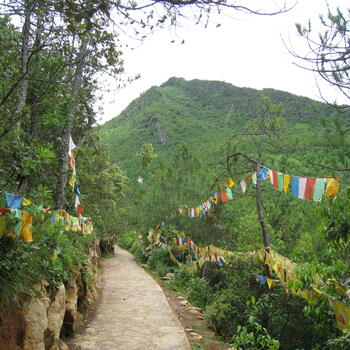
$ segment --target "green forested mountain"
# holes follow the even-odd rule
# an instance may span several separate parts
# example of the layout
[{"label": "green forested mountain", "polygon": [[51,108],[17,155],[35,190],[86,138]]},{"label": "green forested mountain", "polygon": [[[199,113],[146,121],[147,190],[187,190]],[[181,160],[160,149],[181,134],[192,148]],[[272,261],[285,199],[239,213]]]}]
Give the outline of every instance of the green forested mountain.
[{"label": "green forested mountain", "polygon": [[109,147],[111,160],[121,165],[127,170],[135,170],[134,158],[129,156],[139,150],[144,143],[152,143],[157,153],[162,156],[166,150],[168,158],[169,152],[177,148],[180,144],[184,144],[196,154],[207,154],[201,158],[208,159],[207,155],[219,150],[228,137],[244,128],[248,121],[254,119],[262,95],[269,97],[274,104],[283,104],[283,110],[281,114],[290,129],[297,125],[300,130],[296,130],[294,134],[301,135],[302,131],[309,128],[315,129],[320,128],[320,119],[333,117],[335,113],[334,109],[323,103],[281,91],[271,89],[257,90],[249,88],[240,88],[224,82],[195,80],[187,81],[181,78],[172,78],[158,87],[153,87],[144,93],[130,104],[119,116],[106,123],[103,127],[103,142]]}]

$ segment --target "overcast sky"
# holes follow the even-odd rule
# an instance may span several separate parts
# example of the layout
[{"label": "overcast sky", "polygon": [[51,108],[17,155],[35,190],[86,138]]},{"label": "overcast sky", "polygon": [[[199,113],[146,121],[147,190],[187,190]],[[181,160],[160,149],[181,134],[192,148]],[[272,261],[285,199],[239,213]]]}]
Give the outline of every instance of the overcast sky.
[{"label": "overcast sky", "polygon": [[[298,37],[295,27],[296,22],[306,24],[310,18],[315,25],[318,21],[318,14],[326,12],[325,0],[299,0],[294,9],[287,13],[274,16],[261,16],[236,14],[230,17],[226,16],[214,16],[206,29],[202,26],[197,26],[187,21],[175,30],[161,30],[149,37],[142,43],[132,43],[135,49],[124,51],[125,71],[128,76],[134,76],[140,72],[140,79],[119,90],[115,89],[116,83],[112,82],[108,83],[109,92],[103,92],[103,99],[98,105],[103,107],[103,112],[99,114],[101,124],[116,116],[143,92],[155,85],[160,85],[172,77],[181,77],[187,80],[196,79],[224,81],[240,87],[249,87],[258,89],[273,88],[316,99],[320,98],[313,73],[302,69],[293,64],[295,60],[285,47],[283,40],[301,54],[305,49],[304,42]],[[349,0],[331,0],[332,6],[349,7]],[[333,100],[338,96],[329,87],[324,85],[322,89],[329,98]],[[346,102],[343,98],[339,102]],[[218,22],[221,26],[217,27]]]}]

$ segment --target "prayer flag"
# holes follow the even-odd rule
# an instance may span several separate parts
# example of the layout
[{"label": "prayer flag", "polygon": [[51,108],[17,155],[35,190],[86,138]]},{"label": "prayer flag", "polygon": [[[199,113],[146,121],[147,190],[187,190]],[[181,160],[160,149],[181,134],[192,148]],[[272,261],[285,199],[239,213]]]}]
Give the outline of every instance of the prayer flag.
[{"label": "prayer flag", "polygon": [[76,196],[75,202],[75,206],[78,217],[79,216],[83,213],[83,209],[81,204],[80,201],[79,196]]},{"label": "prayer flag", "polygon": [[252,174],[252,181],[255,186],[257,182],[257,176],[256,172]]},{"label": "prayer flag", "polygon": [[74,184],[74,193],[78,196],[82,195],[81,194],[79,189],[78,186],[78,185],[76,181]]},{"label": "prayer flag", "polygon": [[278,181],[278,190],[282,192],[284,187],[284,174],[279,172],[278,173],[278,177],[277,175]]},{"label": "prayer flag", "polygon": [[227,187],[226,189],[226,193],[227,195],[229,200],[233,200],[233,196],[232,191],[230,187]]},{"label": "prayer flag", "polygon": [[298,198],[303,199],[305,199],[305,193],[307,178],[303,177],[299,177],[298,190]]},{"label": "prayer flag", "polygon": [[329,298],[329,302],[335,313],[336,318],[337,328],[342,331],[350,329],[350,307],[340,302],[333,298]]},{"label": "prayer flag", "polygon": [[73,153],[72,155],[72,150],[76,148],[76,146],[73,141],[71,135],[69,138],[69,152],[68,150],[69,157],[72,157]]},{"label": "prayer flag", "polygon": [[299,189],[299,178],[294,176],[292,178],[292,194],[294,197],[298,197]]},{"label": "prayer flag", "polygon": [[229,200],[228,196],[227,196],[226,192],[221,192],[221,200],[223,203]]},{"label": "prayer flag", "polygon": [[266,180],[268,175],[268,169],[264,167],[260,172],[259,175],[262,180]]},{"label": "prayer flag", "polygon": [[316,178],[314,177],[311,177],[307,178],[307,179],[305,191],[305,199],[308,200],[312,200],[313,196],[313,194]]},{"label": "prayer flag", "polygon": [[291,176],[289,175],[284,174],[283,179],[284,182],[283,187],[284,192],[286,193],[288,189],[290,182]]},{"label": "prayer flag", "polygon": [[32,231],[31,227],[32,223],[32,215],[28,213],[22,213],[21,220],[21,237],[24,242],[31,242],[33,241],[32,236]]},{"label": "prayer flag", "polygon": [[273,179],[273,187],[277,189],[279,188],[278,181],[279,180],[278,177],[278,172],[274,170],[272,171]]},{"label": "prayer flag", "polygon": [[271,184],[273,187],[274,184],[273,171],[270,169],[269,168],[268,172]]},{"label": "prayer flag", "polygon": [[8,193],[6,191],[5,194],[7,204],[7,208],[15,209],[19,209],[21,205],[22,201],[22,197],[20,195]]},{"label": "prayer flag", "polygon": [[228,179],[228,185],[227,183],[228,187],[234,187],[235,185],[235,184],[232,178],[230,176]]},{"label": "prayer flag", "polygon": [[51,258],[54,262],[57,258],[57,251],[54,247],[51,257]]},{"label": "prayer flag", "polygon": [[69,159],[69,164],[72,170],[73,169],[75,168],[75,159],[72,153],[72,157],[71,155]]},{"label": "prayer flag", "polygon": [[326,191],[326,197],[329,198],[330,198],[336,195],[339,191],[339,178],[327,178]]},{"label": "prayer flag", "polygon": [[24,198],[22,200],[22,204],[23,206],[27,206],[31,204],[31,200]]},{"label": "prayer flag", "polygon": [[320,202],[322,199],[325,189],[326,179],[324,178],[317,178],[315,183],[313,195],[313,200],[317,202]]},{"label": "prayer flag", "polygon": [[247,185],[245,179],[243,179],[240,183],[241,188],[243,193],[246,193]]}]

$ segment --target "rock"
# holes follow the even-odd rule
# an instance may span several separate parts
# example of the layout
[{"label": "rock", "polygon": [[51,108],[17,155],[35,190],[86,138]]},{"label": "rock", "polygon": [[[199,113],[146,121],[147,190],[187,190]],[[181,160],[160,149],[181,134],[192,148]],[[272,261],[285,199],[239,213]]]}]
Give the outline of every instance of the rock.
[{"label": "rock", "polygon": [[60,337],[60,333],[62,326],[64,318],[65,312],[66,296],[66,292],[64,284],[61,284],[57,290],[53,300],[47,311],[48,324],[48,328],[52,334],[55,342],[57,343]]},{"label": "rock", "polygon": [[48,329],[48,324],[47,311],[49,307],[51,301],[48,297],[46,293],[45,287],[42,285],[38,285],[34,287],[37,291],[41,293],[41,297],[32,298],[28,298],[24,301],[23,305],[23,309],[25,321],[26,326],[24,332],[24,350],[45,350],[48,345],[52,345],[53,341],[53,336]]},{"label": "rock", "polygon": [[198,340],[202,340],[203,338],[203,336],[199,334],[193,332],[189,334],[191,335],[190,336],[195,339]]},{"label": "rock", "polygon": [[0,349],[22,350],[23,349],[25,322],[23,311],[19,306],[13,306],[0,314]]},{"label": "rock", "polygon": [[187,300],[183,300],[178,303],[182,306],[187,306],[189,304]]}]

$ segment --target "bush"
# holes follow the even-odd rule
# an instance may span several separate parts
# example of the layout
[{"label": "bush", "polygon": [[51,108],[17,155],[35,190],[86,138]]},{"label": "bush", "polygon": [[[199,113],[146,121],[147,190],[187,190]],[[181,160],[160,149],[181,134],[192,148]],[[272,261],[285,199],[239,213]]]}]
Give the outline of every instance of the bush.
[{"label": "bush", "polygon": [[188,282],[186,286],[187,293],[189,302],[194,305],[198,307],[203,308],[207,305],[208,296],[210,292],[209,288],[208,283],[204,278],[193,276]]},{"label": "bush", "polygon": [[134,243],[137,239],[136,233],[134,232],[125,232],[121,234],[120,234],[117,240],[117,244],[122,248],[128,250],[130,250]]},{"label": "bush", "polygon": [[134,255],[136,259],[139,263],[143,264],[147,262],[147,255],[145,252],[139,239],[136,239],[133,243],[129,251]]},{"label": "bush", "polygon": [[155,272],[158,276],[163,276],[169,272],[173,272],[174,270],[174,263],[171,261],[168,250],[163,248],[159,248],[161,249],[157,249],[151,250],[151,251],[148,258],[147,263],[154,273]]},{"label": "bush", "polygon": [[[27,242],[7,236],[0,236],[0,309],[9,304],[17,296],[21,294],[35,295],[33,285],[40,280],[46,280],[53,286],[57,286],[73,277],[76,270],[82,267],[89,257],[89,247],[95,237],[92,235],[85,235],[77,232],[65,231],[63,226],[57,225],[53,226],[48,226],[34,232],[34,242]],[[53,261],[52,256],[53,252],[56,247],[59,252],[57,259]]]},{"label": "bush", "polygon": [[251,350],[253,349],[258,350],[278,350],[280,347],[278,340],[272,339],[265,328],[263,328],[260,324],[256,323],[251,323],[250,327],[245,327],[237,326],[237,333],[234,337],[233,346],[238,350]]}]

